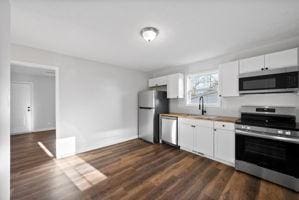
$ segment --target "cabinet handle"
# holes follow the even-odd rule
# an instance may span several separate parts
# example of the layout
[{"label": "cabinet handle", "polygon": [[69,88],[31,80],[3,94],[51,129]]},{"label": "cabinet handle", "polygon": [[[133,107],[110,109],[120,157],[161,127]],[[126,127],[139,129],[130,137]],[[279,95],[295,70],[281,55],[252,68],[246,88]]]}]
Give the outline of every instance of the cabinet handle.
[{"label": "cabinet handle", "polygon": [[264,68],[261,68],[262,71],[264,71]]},{"label": "cabinet handle", "polygon": [[219,95],[220,98],[222,95]]},{"label": "cabinet handle", "polygon": [[214,129],[214,131],[217,131],[217,129]]},{"label": "cabinet handle", "polygon": [[224,123],[222,126],[223,127],[225,127]]},{"label": "cabinet handle", "polygon": [[195,128],[195,125],[191,125],[192,128]]},{"label": "cabinet handle", "polygon": [[268,67],[264,68],[267,70],[268,70]]}]

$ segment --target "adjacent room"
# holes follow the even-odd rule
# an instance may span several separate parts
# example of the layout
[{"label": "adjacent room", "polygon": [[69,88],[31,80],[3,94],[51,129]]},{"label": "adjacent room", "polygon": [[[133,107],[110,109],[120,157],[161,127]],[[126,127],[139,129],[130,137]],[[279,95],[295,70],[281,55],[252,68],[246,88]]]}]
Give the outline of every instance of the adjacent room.
[{"label": "adjacent room", "polygon": [[82,1],[76,0],[61,1],[45,0],[0,0],[0,200],[70,200],[169,199],[188,200],[194,199],[217,200],[299,200],[299,0],[253,0],[249,1],[229,0],[171,0],[152,1],[148,0],[97,0]]}]

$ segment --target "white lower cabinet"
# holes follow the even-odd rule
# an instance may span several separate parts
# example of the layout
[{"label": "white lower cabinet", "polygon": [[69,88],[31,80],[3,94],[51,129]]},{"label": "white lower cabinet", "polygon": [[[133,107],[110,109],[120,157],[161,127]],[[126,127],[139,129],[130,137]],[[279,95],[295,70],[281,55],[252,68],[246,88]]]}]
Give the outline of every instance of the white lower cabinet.
[{"label": "white lower cabinet", "polygon": [[182,121],[179,118],[178,129],[178,144],[181,148],[190,152],[194,151],[193,150],[193,146],[194,136],[195,126],[189,123]]},{"label": "white lower cabinet", "polygon": [[178,118],[178,144],[181,149],[201,155],[208,157],[229,165],[234,165],[235,159],[235,134],[234,123],[219,122],[215,122],[207,120],[198,120],[194,119]]},{"label": "white lower cabinet", "polygon": [[194,151],[200,154],[203,154],[208,156],[211,157],[213,156],[213,127],[206,127],[196,126],[194,136]]},{"label": "white lower cabinet", "polygon": [[235,134],[234,132],[229,130],[225,130],[215,129],[214,134],[214,144],[215,148],[214,155],[217,160],[222,161],[228,164],[233,165],[234,165],[235,159]]}]

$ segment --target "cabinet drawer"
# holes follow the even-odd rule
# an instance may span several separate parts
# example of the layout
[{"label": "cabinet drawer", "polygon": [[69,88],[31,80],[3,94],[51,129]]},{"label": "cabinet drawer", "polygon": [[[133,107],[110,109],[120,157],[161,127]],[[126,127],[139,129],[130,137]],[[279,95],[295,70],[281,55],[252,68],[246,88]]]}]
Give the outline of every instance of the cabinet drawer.
[{"label": "cabinet drawer", "polygon": [[227,130],[234,131],[235,127],[235,124],[234,123],[224,122],[214,122],[214,128],[217,129]]},{"label": "cabinet drawer", "polygon": [[203,127],[206,127],[213,128],[213,121],[209,120],[192,119],[184,118],[179,118],[179,121],[177,122],[181,123],[179,122],[192,125]]},{"label": "cabinet drawer", "polygon": [[198,121],[197,124],[198,125],[201,127],[204,127],[213,128],[213,124],[214,126],[213,121],[209,120],[196,120]]},{"label": "cabinet drawer", "polygon": [[198,120],[191,119],[187,118],[180,118],[179,116],[178,121],[180,123],[181,123],[193,125],[197,125],[198,124]]}]

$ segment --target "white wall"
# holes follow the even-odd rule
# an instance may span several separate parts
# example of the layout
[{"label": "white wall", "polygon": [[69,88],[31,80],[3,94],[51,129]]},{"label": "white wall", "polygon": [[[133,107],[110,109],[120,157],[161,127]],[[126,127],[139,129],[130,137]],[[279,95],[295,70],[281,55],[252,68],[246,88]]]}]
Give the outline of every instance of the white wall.
[{"label": "white wall", "polygon": [[46,76],[26,74],[11,72],[11,82],[29,82],[33,83],[33,100],[32,98],[33,103],[32,107],[33,117],[33,128],[32,132],[40,131],[44,130],[55,129],[55,76]]},{"label": "white wall", "polygon": [[80,152],[116,143],[137,137],[137,92],[146,88],[147,82],[147,74],[109,65],[63,55],[36,49],[17,45],[12,45],[12,60],[26,62],[55,66],[59,68],[59,76],[57,76],[59,83],[59,87],[58,106],[60,110],[58,114],[57,129],[57,151],[58,157],[76,152]]},{"label": "white wall", "polygon": [[[283,50],[292,48],[299,47],[299,37],[291,39],[280,41],[274,44],[267,45],[253,49],[249,49],[239,52],[232,53],[215,58],[199,62],[189,64],[181,66],[171,67],[167,67],[163,69],[150,72],[149,75],[151,77],[155,77],[168,74],[180,72],[186,74],[218,69],[219,64],[224,63],[230,61],[253,56],[260,55],[271,52]],[[220,107],[211,107],[207,108],[207,114],[212,115],[220,115],[235,116],[239,116],[239,110],[242,105],[261,105],[284,106],[292,106],[297,107],[297,121],[299,121],[299,95],[293,94],[261,94],[257,95],[246,95],[238,97],[223,98]],[[198,106],[187,106],[185,100],[186,99],[175,99],[170,101],[170,112],[188,113],[197,114],[201,114],[200,110],[198,110]]]},{"label": "white wall", "polygon": [[8,0],[1,0],[0,3],[0,200],[9,200],[10,196],[10,133],[9,135],[10,129],[10,69],[9,65],[10,59],[9,45],[10,41],[10,6]]}]

